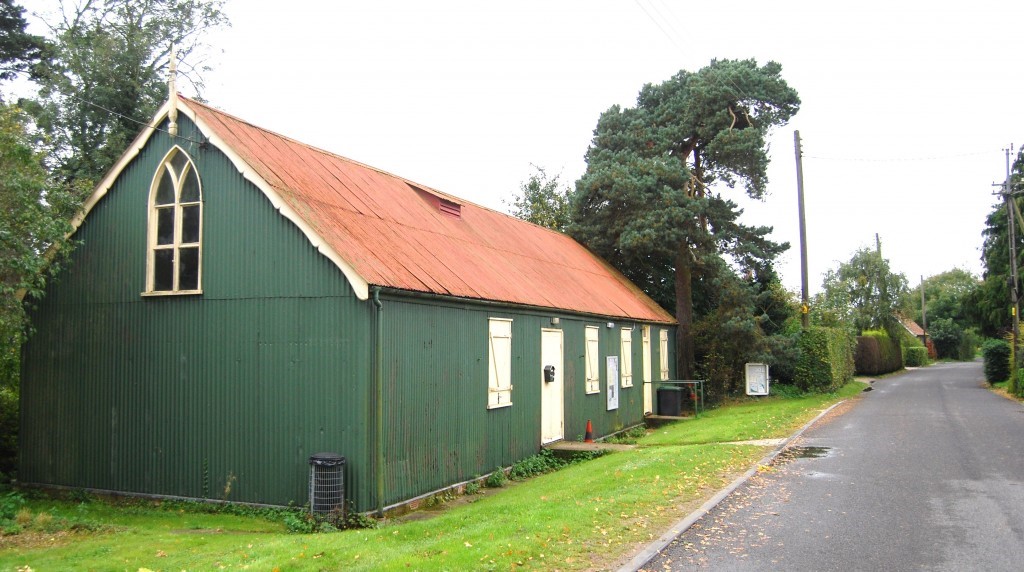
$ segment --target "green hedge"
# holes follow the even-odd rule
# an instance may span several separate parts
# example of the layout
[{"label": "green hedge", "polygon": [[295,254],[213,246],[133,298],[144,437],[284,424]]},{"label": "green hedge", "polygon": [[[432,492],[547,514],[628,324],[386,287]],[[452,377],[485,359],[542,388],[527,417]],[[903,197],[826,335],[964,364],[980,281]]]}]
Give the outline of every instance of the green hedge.
[{"label": "green hedge", "polygon": [[857,345],[854,360],[856,373],[860,375],[878,375],[900,370],[903,366],[903,358],[899,340],[891,338],[885,331],[865,331],[862,335],[857,337]]},{"label": "green hedge", "polygon": [[986,380],[990,383],[998,383],[1008,380],[1010,373],[1010,344],[1003,340],[995,339],[991,339],[983,344],[982,349],[984,364],[984,371]]},{"label": "green hedge", "polygon": [[918,367],[926,365],[928,362],[928,350],[923,346],[919,346],[915,347],[905,347],[903,351],[904,353],[904,357],[905,365],[909,367]]},{"label": "green hedge", "polygon": [[801,332],[798,341],[800,352],[794,378],[797,387],[804,391],[828,392],[836,390],[852,379],[854,368],[853,357],[854,341],[848,333],[840,329],[815,326]]},{"label": "green hedge", "polygon": [[979,343],[979,338],[976,332],[971,329],[963,331],[959,344],[958,351],[958,360],[965,361],[970,361],[975,359]]}]

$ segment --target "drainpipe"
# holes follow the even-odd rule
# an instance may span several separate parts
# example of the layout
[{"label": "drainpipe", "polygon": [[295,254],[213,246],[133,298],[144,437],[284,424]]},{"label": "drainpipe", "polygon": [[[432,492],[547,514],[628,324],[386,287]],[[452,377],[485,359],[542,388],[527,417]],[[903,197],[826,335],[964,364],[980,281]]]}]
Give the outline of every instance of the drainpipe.
[{"label": "drainpipe", "polygon": [[380,297],[380,286],[374,286],[372,294],[372,300],[376,310],[376,317],[375,324],[376,336],[374,362],[375,418],[376,478],[377,513],[380,518],[384,516],[384,491],[385,487],[384,470],[384,446],[383,437],[384,433],[383,412],[383,356],[382,347],[383,337],[382,304]]}]

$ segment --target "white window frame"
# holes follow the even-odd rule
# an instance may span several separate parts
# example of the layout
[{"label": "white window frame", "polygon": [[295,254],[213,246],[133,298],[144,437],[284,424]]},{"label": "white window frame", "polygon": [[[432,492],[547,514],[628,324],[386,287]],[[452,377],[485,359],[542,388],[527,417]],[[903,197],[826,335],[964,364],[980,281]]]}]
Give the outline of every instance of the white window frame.
[{"label": "white window frame", "polygon": [[[193,295],[202,293],[204,195],[202,187],[202,182],[195,165],[190,156],[180,146],[174,146],[165,156],[156,170],[151,183],[148,204],[147,260],[145,296],[182,295]],[[197,249],[197,275],[195,288],[185,289],[180,288],[180,271],[181,253],[183,249]],[[172,288],[164,290],[156,290],[156,275],[157,271],[156,256],[158,251],[173,251]],[[198,208],[198,223],[197,240],[193,242],[183,242],[183,213],[186,208]],[[159,212],[170,209],[173,213],[173,240],[167,244],[158,244]],[[174,203],[157,205],[159,186],[166,172],[170,174],[173,183]],[[196,180],[199,197],[197,201],[182,202],[181,195],[184,182],[189,174],[193,174]],[[180,171],[175,168],[171,161],[180,153],[186,161]]]},{"label": "white window frame", "polygon": [[632,328],[621,328],[619,372],[622,388],[633,387],[632,362]]},{"label": "white window frame", "polygon": [[508,407],[512,405],[512,394],[513,386],[511,382],[512,347],[512,320],[503,318],[490,318],[488,322],[488,400],[487,409],[492,409]]},{"label": "white window frame", "polygon": [[669,380],[668,346],[668,331],[665,329],[660,329],[659,334],[659,352],[660,380]]},{"label": "white window frame", "polygon": [[599,360],[600,350],[599,336],[600,332],[600,328],[596,326],[585,326],[585,394],[595,394],[600,393],[600,371],[601,369]]}]

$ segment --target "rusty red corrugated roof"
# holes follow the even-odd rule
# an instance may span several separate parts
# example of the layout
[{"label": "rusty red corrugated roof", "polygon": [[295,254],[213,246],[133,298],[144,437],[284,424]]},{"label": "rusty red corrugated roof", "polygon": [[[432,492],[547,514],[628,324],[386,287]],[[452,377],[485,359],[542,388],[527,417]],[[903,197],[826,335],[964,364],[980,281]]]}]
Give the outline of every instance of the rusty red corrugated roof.
[{"label": "rusty red corrugated roof", "polygon": [[899,316],[899,318],[904,327],[914,336],[919,337],[925,335],[923,328],[917,323],[913,320],[904,316]]},{"label": "rusty red corrugated roof", "polygon": [[[181,98],[180,103],[275,191],[303,221],[369,284],[395,289],[525,305],[661,323],[676,322],[672,316],[615,269],[568,236],[458,198],[272,132],[190,99]],[[459,217],[442,211],[440,204],[459,211]]]}]

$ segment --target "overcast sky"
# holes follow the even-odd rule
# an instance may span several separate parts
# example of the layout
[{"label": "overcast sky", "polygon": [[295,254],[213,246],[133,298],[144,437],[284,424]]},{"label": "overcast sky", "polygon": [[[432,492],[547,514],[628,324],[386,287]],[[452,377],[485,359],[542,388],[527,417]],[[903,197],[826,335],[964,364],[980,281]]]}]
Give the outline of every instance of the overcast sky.
[{"label": "overcast sky", "polygon": [[1005,148],[1024,143],[1024,64],[1019,28],[1024,19],[1024,2],[980,0],[962,3],[907,1],[812,2],[624,0],[481,2],[468,1],[228,0],[225,7],[233,27],[212,33],[204,96],[216,107],[267,128],[491,208],[502,210],[536,163],[571,185],[585,171],[583,158],[599,115],[613,104],[631,106],[644,83],[660,83],[681,69],[696,71],[715,58],[751,58],[782,63],[784,79],[802,96],[801,112],[772,135],[769,195],[764,202],[744,201],[746,223],[774,225],[773,238],[793,244],[778,266],[786,286],[798,292],[800,283],[794,130],[799,130],[803,141],[811,293],[820,290],[822,274],[880,235],[884,256],[914,284],[925,277],[958,267],[980,274],[981,229],[995,201],[992,184],[1005,179]]}]

